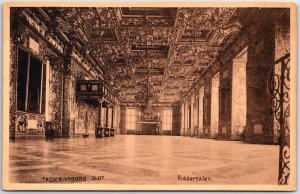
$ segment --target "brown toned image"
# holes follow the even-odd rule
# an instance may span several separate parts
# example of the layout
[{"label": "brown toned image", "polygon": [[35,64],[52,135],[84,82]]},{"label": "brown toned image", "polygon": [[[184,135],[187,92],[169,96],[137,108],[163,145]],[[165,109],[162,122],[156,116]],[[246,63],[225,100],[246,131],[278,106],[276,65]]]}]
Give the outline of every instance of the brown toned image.
[{"label": "brown toned image", "polygon": [[2,189],[7,190],[225,190],[244,190],[291,191],[296,189],[296,103],[297,57],[296,8],[294,3],[102,3],[45,3],[4,3],[3,60],[3,126]]}]

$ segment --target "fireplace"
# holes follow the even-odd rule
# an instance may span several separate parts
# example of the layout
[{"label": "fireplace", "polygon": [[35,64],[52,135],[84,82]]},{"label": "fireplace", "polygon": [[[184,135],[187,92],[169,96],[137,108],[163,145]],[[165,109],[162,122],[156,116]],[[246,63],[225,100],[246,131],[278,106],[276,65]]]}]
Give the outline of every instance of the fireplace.
[{"label": "fireplace", "polygon": [[156,115],[151,111],[152,112],[145,111],[144,114],[139,113],[139,117],[137,130],[137,134],[146,135],[158,135],[162,134],[160,124],[160,115],[158,112]]}]

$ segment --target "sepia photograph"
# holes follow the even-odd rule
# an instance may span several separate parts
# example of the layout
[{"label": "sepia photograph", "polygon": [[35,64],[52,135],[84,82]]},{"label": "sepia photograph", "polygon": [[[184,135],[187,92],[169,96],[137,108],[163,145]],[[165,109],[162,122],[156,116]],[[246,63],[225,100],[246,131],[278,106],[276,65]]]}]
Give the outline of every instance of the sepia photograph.
[{"label": "sepia photograph", "polygon": [[297,44],[296,7],[294,3],[103,3],[23,3],[4,3],[3,30],[3,83],[2,190],[96,190],[103,191],[122,190],[126,191],[141,190],[199,191],[208,190],[296,191],[296,91],[297,69]]}]

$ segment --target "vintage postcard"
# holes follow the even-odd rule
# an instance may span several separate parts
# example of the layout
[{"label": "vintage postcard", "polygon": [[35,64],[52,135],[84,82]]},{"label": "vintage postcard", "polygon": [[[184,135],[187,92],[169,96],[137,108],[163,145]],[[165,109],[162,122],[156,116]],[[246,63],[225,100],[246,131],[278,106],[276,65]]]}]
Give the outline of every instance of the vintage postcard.
[{"label": "vintage postcard", "polygon": [[181,191],[226,190],[292,191],[296,189],[296,103],[297,53],[296,7],[294,3],[112,3],[14,3],[4,3],[3,60],[3,155],[2,189],[7,190],[157,190]]}]

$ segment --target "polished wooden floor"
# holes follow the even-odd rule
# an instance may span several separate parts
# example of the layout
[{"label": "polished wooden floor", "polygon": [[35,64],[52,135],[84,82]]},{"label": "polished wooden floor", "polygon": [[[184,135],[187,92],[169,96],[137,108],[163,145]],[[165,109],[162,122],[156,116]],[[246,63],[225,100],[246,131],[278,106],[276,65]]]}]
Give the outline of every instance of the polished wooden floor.
[{"label": "polished wooden floor", "polygon": [[236,141],[227,141],[177,136],[133,136],[129,135],[125,136],[120,135],[115,137],[96,139],[94,137],[82,138],[57,139],[50,141],[46,140],[42,137],[18,138],[9,144],[10,154],[10,182],[33,183],[85,183],[108,184],[112,183],[129,184],[277,184],[278,168],[278,157],[279,147],[275,145],[262,145],[248,144]]}]

